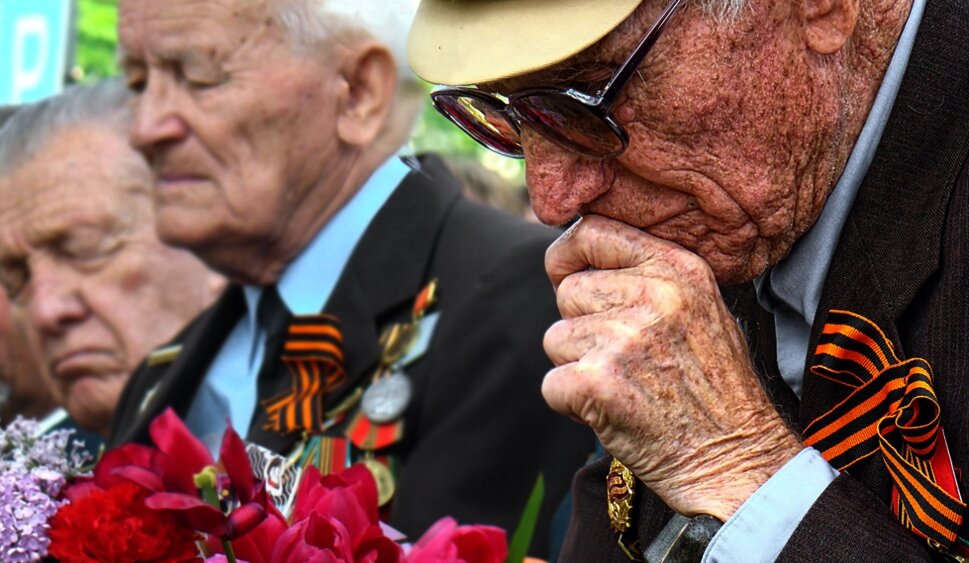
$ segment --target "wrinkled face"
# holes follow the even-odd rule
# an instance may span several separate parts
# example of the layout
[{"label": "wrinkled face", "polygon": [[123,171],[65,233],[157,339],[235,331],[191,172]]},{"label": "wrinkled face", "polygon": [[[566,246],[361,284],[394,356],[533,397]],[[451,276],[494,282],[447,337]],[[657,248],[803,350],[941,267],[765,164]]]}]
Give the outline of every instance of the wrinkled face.
[{"label": "wrinkled face", "polygon": [[139,155],[130,149],[123,137],[92,125],[65,130],[0,183],[0,279],[14,306],[23,309],[30,330],[36,331],[43,360],[65,400],[65,406],[81,426],[105,432],[122,387],[135,367],[153,348],[169,339],[210,300],[209,273],[192,254],[160,244],[154,231],[150,193],[150,174]]},{"label": "wrinkled face", "polygon": [[[536,215],[546,223],[561,224],[578,214],[599,214],[621,220],[678,243],[704,257],[722,282],[747,281],[787,254],[794,239],[808,228],[820,211],[832,181],[830,163],[825,170],[819,156],[829,154],[830,143],[819,141],[829,137],[839,110],[825,96],[825,85],[808,78],[809,54],[796,15],[788,3],[752,2],[735,21],[717,22],[688,2],[673,19],[621,94],[613,112],[630,134],[630,146],[622,156],[608,160],[588,160],[565,150],[526,129],[523,138],[530,195]],[[553,68],[481,87],[506,93],[543,85],[572,87],[592,92],[620,66],[667,2],[648,0],[629,19],[598,44]]]},{"label": "wrinkled face", "polygon": [[308,198],[325,197],[313,191],[325,176],[337,146],[334,133],[335,92],[342,84],[335,77],[335,57],[316,56],[294,48],[272,16],[269,1],[179,0],[175,1],[125,0],[120,3],[119,30],[126,80],[137,95],[131,141],[146,157],[157,176],[155,198],[159,234],[166,242],[191,249],[214,268],[232,273],[232,264],[241,255],[254,260],[284,234],[286,226]]}]

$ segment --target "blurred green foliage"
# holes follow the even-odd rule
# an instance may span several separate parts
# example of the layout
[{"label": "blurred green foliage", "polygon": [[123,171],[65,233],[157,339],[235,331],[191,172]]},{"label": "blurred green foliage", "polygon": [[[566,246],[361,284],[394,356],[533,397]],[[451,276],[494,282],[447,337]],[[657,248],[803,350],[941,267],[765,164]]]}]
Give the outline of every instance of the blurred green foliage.
[{"label": "blurred green foliage", "polygon": [[116,31],[117,19],[117,0],[76,0],[77,22],[75,54],[75,64],[70,75],[76,81],[87,82],[118,74],[116,54],[117,35]]},{"label": "blurred green foliage", "polygon": [[[72,79],[79,82],[88,82],[119,74],[116,52],[117,0],[76,0],[77,18],[77,39],[75,51],[75,62],[71,74]],[[523,166],[521,162],[499,156],[482,148],[436,112],[428,103],[417,125],[410,146],[416,152],[430,152],[475,157],[482,165],[498,174],[515,185],[523,185]]]}]

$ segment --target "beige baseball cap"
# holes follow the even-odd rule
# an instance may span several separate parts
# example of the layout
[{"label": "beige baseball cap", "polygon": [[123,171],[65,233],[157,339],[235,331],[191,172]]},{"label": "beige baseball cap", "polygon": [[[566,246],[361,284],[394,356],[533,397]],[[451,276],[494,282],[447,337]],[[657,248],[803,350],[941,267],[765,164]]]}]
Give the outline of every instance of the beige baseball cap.
[{"label": "beige baseball cap", "polygon": [[630,15],[643,0],[421,0],[408,40],[408,60],[415,73],[429,82],[450,85],[474,84],[523,74],[551,66],[585,49],[606,35]]}]

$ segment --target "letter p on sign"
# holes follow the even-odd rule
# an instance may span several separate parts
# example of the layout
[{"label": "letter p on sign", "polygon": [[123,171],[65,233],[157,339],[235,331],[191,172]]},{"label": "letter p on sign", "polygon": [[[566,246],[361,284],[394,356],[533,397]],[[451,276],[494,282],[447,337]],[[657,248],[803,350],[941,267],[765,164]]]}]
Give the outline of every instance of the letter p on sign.
[{"label": "letter p on sign", "polygon": [[0,103],[15,104],[32,102],[62,91],[69,49],[69,37],[72,0],[0,0]]}]

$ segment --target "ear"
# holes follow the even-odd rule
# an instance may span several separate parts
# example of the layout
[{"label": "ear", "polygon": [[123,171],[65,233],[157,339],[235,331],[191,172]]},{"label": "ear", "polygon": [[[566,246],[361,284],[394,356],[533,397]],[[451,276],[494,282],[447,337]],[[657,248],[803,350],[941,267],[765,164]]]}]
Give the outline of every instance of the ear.
[{"label": "ear", "polygon": [[852,35],[857,23],[859,12],[858,0],[803,0],[805,11],[805,20],[807,44],[814,51],[823,55],[833,54],[841,49]]},{"label": "ear", "polygon": [[385,46],[375,42],[365,42],[356,46],[345,60],[340,72],[346,84],[342,92],[336,129],[339,137],[345,143],[356,146],[366,146],[371,144],[381,132],[394,102],[397,80],[397,67],[394,57]]}]

